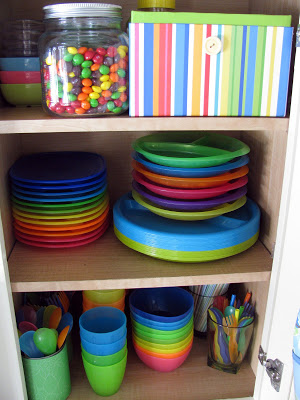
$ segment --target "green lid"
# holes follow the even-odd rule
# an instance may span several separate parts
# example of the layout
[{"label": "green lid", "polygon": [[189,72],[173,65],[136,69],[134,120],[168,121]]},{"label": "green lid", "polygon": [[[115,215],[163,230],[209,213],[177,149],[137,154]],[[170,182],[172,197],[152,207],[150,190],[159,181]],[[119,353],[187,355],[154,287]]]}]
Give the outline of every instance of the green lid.
[{"label": "green lid", "polygon": [[154,8],[158,8],[175,9],[175,0],[138,0],[138,9]]}]

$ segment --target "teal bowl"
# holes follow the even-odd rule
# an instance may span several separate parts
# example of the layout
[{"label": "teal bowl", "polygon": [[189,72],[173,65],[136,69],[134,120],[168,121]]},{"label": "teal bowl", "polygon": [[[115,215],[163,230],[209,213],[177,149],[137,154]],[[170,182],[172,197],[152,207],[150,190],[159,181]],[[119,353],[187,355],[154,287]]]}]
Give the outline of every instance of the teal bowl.
[{"label": "teal bowl", "polygon": [[40,105],[42,104],[42,88],[40,83],[35,83],[33,84],[0,84],[1,91],[4,98],[9,104],[17,106],[21,106]]},{"label": "teal bowl", "polygon": [[127,340],[126,343],[123,348],[119,351],[113,354],[106,356],[96,356],[90,353],[88,353],[81,345],[82,355],[82,356],[87,362],[96,366],[107,366],[115,364],[122,360],[125,356],[127,352]]}]

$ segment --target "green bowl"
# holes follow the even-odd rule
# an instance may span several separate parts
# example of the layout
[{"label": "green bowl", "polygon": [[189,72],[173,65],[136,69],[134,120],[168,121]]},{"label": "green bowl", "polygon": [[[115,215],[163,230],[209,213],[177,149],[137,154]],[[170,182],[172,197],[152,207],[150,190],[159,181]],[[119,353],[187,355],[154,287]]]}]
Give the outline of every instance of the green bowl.
[{"label": "green bowl", "polygon": [[33,84],[0,84],[1,91],[5,99],[9,104],[14,105],[26,106],[31,105],[42,105],[42,91],[40,82]]},{"label": "green bowl", "polygon": [[90,290],[84,291],[84,295],[90,300],[95,303],[104,304],[110,304],[116,302],[121,299],[124,295],[125,291],[125,289],[117,289],[115,290]]},{"label": "green bowl", "polygon": [[146,334],[141,330],[135,327],[136,328],[133,328],[135,333],[139,338],[152,343],[155,344],[175,344],[187,338],[193,330],[193,326],[187,332],[182,334],[181,336],[175,337],[163,337],[155,335],[147,334]]},{"label": "green bowl", "polygon": [[174,339],[182,336],[193,328],[194,321],[192,316],[190,321],[183,327],[176,330],[160,330],[148,327],[139,323],[132,318],[131,319],[132,325],[135,331],[137,329],[143,333],[143,335],[146,335],[150,337],[155,337],[159,339]]},{"label": "green bowl", "polygon": [[85,371],[89,382],[92,388],[97,395],[104,396],[109,396],[115,394],[119,389],[122,383],[124,377],[127,361],[127,350],[126,355],[122,360],[115,364],[107,366],[96,366],[87,362],[84,357],[82,358]]},{"label": "green bowl", "polygon": [[124,347],[119,351],[113,354],[105,356],[97,356],[87,352],[81,345],[81,348],[82,352],[82,356],[87,362],[96,366],[107,366],[112,365],[117,363],[123,359],[127,352],[127,339]]}]

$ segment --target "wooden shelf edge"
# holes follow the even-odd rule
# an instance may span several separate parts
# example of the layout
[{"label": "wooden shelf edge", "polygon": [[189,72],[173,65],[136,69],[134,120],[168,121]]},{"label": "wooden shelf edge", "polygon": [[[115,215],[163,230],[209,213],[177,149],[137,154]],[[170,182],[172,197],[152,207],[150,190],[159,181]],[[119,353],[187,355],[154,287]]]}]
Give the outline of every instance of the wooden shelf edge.
[{"label": "wooden shelf edge", "polygon": [[[134,118],[127,115],[123,115],[116,117],[82,118],[57,118],[49,116],[43,111],[41,107],[32,107],[30,108],[8,108],[0,109],[0,134],[29,133],[80,132],[133,131],[184,131],[188,130],[237,131],[245,130],[250,131],[268,130],[273,131],[288,131],[289,118],[251,117],[144,117]],[[114,119],[119,119],[119,123],[111,123]]]},{"label": "wooden shelf edge", "polygon": [[[249,397],[253,395],[255,380],[255,376],[247,360],[244,361],[239,372],[235,375],[230,374],[218,371],[207,366],[207,344],[206,339],[194,338],[193,348],[187,359],[182,366],[172,372],[166,373],[157,372],[149,368],[139,360],[132,346],[130,338],[128,339],[128,358],[127,365],[123,382],[118,392],[114,395],[114,399],[119,400],[127,400],[131,399],[138,400],[164,400],[168,399],[177,400],[181,399],[190,400],[198,399],[201,392],[201,400],[224,399],[232,398]],[[92,391],[85,374],[80,355],[75,353],[74,359],[71,364],[71,370],[72,392],[68,399],[73,400],[96,400],[100,398]],[[76,349],[80,346],[78,342]]]},{"label": "wooden shelf edge", "polygon": [[12,292],[72,290],[85,290],[129,288],[175,286],[184,286],[202,284],[268,281],[271,274],[272,260],[269,253],[260,241],[246,251],[235,256],[215,261],[199,263],[178,263],[159,260],[137,252],[123,245],[115,236],[112,227],[105,235],[98,240],[85,246],[71,249],[42,249],[32,247],[16,242],[8,262]]}]

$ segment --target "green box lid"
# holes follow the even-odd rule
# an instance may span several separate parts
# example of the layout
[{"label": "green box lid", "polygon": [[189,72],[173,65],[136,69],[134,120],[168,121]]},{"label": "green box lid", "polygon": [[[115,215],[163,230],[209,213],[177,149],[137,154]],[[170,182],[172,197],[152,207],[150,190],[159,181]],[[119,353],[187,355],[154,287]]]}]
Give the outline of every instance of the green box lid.
[{"label": "green box lid", "polygon": [[132,11],[131,14],[131,23],[172,23],[195,24],[213,24],[217,25],[258,26],[266,26],[289,27],[291,26],[291,15],[274,15],[240,14],[207,13],[179,12],[154,12]]}]

